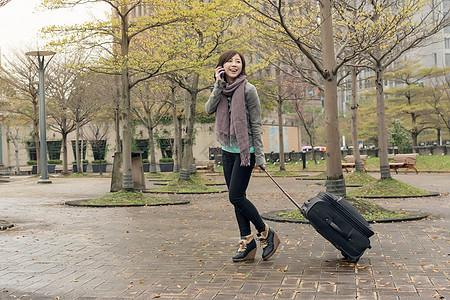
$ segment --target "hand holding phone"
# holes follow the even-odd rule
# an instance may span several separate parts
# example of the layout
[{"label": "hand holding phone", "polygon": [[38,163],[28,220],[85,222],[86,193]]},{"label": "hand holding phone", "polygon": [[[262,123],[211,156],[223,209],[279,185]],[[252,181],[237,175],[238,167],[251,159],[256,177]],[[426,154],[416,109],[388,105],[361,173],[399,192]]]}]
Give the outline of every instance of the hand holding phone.
[{"label": "hand holding phone", "polygon": [[223,80],[224,80],[224,72],[225,74],[223,67],[224,66],[218,66],[215,70],[215,79],[219,79],[219,78]]}]

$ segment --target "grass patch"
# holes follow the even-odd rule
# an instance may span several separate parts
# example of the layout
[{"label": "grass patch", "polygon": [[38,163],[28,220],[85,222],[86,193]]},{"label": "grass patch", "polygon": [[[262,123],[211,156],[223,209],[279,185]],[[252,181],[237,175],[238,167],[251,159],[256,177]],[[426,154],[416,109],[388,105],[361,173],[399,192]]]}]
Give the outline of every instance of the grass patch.
[{"label": "grass patch", "polygon": [[345,175],[345,180],[346,186],[364,186],[375,183],[376,179],[370,175],[365,172],[360,171],[356,171],[349,174],[350,175]]},{"label": "grass patch", "polygon": [[175,201],[159,198],[152,195],[143,193],[138,191],[128,191],[122,190],[117,192],[113,192],[97,198],[89,200],[81,201],[81,204],[88,205],[128,205],[132,204],[145,205],[151,205],[160,204],[175,203]]},{"label": "grass patch", "polygon": [[[391,210],[386,209],[375,203],[362,199],[357,199],[349,197],[344,198],[358,211],[362,214],[365,219],[369,221],[376,220],[385,219],[400,218],[409,216],[410,212],[399,212]],[[306,220],[300,211],[301,210],[295,209],[297,210],[284,211],[277,214],[280,218],[284,219],[293,220]]]},{"label": "grass patch", "polygon": [[417,158],[416,167],[420,172],[420,170],[427,171],[450,171],[450,156],[446,155],[428,155],[430,156],[423,155],[419,155]]},{"label": "grass patch", "polygon": [[[447,155],[419,155],[417,158],[416,168],[420,171],[450,171],[450,157]],[[303,166],[302,161],[294,162],[295,161],[287,162],[285,165],[287,171],[293,171],[297,172],[302,171],[310,171],[319,172],[317,171],[326,172],[326,160],[318,159],[316,164],[313,160],[306,160],[306,169],[303,170]],[[367,170],[374,171],[380,171],[380,166],[379,157],[368,157],[365,166]],[[273,172],[275,170],[279,170],[279,161],[274,163],[267,163],[267,168],[269,172]],[[408,172],[412,172],[411,170]]]},{"label": "grass patch", "polygon": [[166,175],[167,174],[160,173],[146,173],[143,175],[147,178],[151,178],[156,179],[164,178]]},{"label": "grass patch", "polygon": [[377,180],[372,184],[358,188],[347,193],[349,197],[384,197],[407,196],[416,196],[425,195],[429,194],[429,192],[412,186],[395,179],[390,178],[388,179],[381,179]]},{"label": "grass patch", "polygon": [[198,174],[191,174],[189,180],[179,180],[179,173],[171,173],[167,178],[169,182],[166,186],[156,189],[152,189],[152,191],[160,192],[183,193],[209,193],[220,192],[224,190],[216,188],[206,185],[211,182],[209,181]]}]

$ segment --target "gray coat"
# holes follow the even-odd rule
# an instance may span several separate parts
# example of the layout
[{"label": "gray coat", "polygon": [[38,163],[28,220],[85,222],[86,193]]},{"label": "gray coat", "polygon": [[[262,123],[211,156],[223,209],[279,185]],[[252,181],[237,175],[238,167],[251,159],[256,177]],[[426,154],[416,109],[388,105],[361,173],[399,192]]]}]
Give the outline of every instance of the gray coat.
[{"label": "gray coat", "polygon": [[[244,88],[247,120],[249,139],[249,144],[255,148],[256,165],[260,166],[266,163],[264,153],[264,148],[262,138],[263,128],[262,130],[261,108],[259,99],[256,88],[253,84],[247,82]],[[205,105],[205,110],[207,114],[211,114],[215,113],[221,98],[221,93],[225,85],[225,81],[221,80],[216,80],[214,87],[208,101]]]}]

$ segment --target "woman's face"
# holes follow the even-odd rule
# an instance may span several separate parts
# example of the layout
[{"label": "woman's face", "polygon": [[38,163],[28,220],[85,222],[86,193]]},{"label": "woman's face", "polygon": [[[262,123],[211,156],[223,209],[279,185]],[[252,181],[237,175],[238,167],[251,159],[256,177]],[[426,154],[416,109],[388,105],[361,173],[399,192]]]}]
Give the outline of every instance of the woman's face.
[{"label": "woman's face", "polygon": [[242,70],[242,60],[239,54],[234,55],[234,56],[224,63],[223,67],[225,72],[227,83],[232,83],[235,79],[235,78],[239,76]]}]

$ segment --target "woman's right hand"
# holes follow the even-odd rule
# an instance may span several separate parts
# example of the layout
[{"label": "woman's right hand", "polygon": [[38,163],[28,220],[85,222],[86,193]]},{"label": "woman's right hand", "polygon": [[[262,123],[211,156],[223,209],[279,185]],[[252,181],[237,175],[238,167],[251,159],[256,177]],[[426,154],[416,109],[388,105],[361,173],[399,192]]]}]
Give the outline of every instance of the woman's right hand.
[{"label": "woman's right hand", "polygon": [[224,80],[221,75],[223,74],[224,76],[224,72],[225,72],[223,67],[222,66],[218,66],[215,70],[215,77],[217,81],[217,79]]}]

